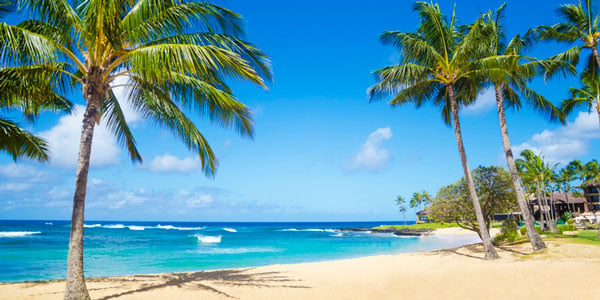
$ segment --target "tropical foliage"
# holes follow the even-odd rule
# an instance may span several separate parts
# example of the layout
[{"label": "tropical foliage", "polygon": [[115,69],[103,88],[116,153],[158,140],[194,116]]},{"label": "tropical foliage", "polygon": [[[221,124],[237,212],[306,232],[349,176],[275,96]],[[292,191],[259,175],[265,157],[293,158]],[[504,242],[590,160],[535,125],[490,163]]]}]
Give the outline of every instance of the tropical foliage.
[{"label": "tropical foliage", "polygon": [[444,122],[453,124],[458,149],[474,209],[479,223],[487,260],[499,257],[493,247],[482,213],[468,164],[463,142],[458,112],[460,108],[473,102],[480,90],[483,76],[499,76],[504,71],[494,67],[507,58],[502,56],[486,57],[481,44],[486,35],[483,18],[479,18],[468,30],[459,30],[453,13],[452,17],[449,21],[436,3],[416,2],[413,9],[419,14],[420,22],[417,32],[386,31],[381,36],[382,43],[396,46],[402,55],[401,64],[385,67],[373,72],[378,82],[368,89],[368,94],[372,100],[392,95],[389,105],[398,106],[412,103],[419,107],[426,102],[430,102],[441,109]]},{"label": "tropical foliage", "polygon": [[[518,208],[510,174],[503,168],[494,166],[486,167],[480,166],[475,169],[472,172],[483,214],[486,221],[485,226],[489,228],[493,215],[499,213],[510,213]],[[452,184],[442,187],[438,192],[432,201],[430,208],[430,214],[432,218],[438,222],[451,223],[456,223],[461,227],[479,233],[479,225],[476,218],[466,183],[465,179],[464,178]]]},{"label": "tropical foliage", "polygon": [[[0,112],[22,111],[24,119],[30,122],[34,122],[42,110],[61,111],[70,111],[71,103],[62,96],[64,92],[64,85],[58,84],[53,85],[53,77],[61,77],[60,73],[45,69],[41,65],[19,66],[13,65],[10,60],[3,59],[3,53],[10,47],[4,34],[20,30],[16,27],[2,22],[0,26],[2,30],[2,37],[0,47],[3,51],[0,54],[0,88],[2,92],[0,96]],[[48,146],[46,141],[36,136],[19,126],[19,124],[5,117],[0,117],[0,150],[9,154],[15,161],[23,156],[40,161],[48,161]],[[11,10],[12,6],[10,2],[0,2],[0,19]],[[12,45],[16,48],[20,45]]]},{"label": "tropical foliage", "polygon": [[[150,122],[170,130],[190,150],[198,155],[205,173],[212,177],[217,166],[217,160],[207,141],[186,113],[195,113],[225,128],[231,128],[245,136],[253,136],[253,122],[249,108],[237,100],[227,83],[232,79],[241,79],[265,87],[264,79],[271,79],[269,63],[266,56],[257,47],[243,40],[242,20],[241,16],[220,6],[204,1],[160,0],[69,1],[65,0],[18,0],[19,10],[31,18],[15,26],[1,25],[0,34],[3,42],[0,51],[3,65],[11,66],[14,78],[3,91],[11,91],[8,95],[13,98],[20,97],[19,91],[30,91],[19,86],[19,81],[36,88],[31,93],[71,90],[82,91],[86,105],[83,122],[73,207],[65,299],[89,299],[83,276],[83,221],[88,170],[94,126],[104,119],[119,141],[128,151],[132,161],[142,161],[134,136],[123,113],[122,105],[130,105]],[[126,99],[118,99],[114,92],[117,87],[126,89]]]}]

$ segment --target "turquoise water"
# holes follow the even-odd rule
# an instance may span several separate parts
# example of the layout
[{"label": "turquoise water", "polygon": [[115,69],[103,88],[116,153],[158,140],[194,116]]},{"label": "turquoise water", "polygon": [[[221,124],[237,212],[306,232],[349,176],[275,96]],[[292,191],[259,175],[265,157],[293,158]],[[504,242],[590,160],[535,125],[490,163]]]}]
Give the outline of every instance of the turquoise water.
[{"label": "turquoise water", "polygon": [[[106,276],[246,267],[275,264],[330,260],[371,255],[421,251],[457,246],[478,241],[471,236],[443,237],[397,237],[390,234],[342,233],[339,228],[371,227],[386,224],[400,224],[396,222],[372,222],[316,223],[219,223],[163,222],[101,222],[87,221],[84,233],[84,263],[86,276]],[[56,279],[65,278],[67,251],[70,223],[66,221],[0,221],[0,282]]]}]

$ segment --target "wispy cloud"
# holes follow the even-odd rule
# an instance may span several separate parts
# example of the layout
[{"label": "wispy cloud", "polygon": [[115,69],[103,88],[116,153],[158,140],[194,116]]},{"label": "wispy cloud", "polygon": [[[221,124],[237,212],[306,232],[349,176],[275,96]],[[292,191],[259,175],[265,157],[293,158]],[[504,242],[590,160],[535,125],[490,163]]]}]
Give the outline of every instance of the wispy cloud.
[{"label": "wispy cloud", "polygon": [[495,91],[490,87],[479,94],[475,102],[471,105],[465,107],[462,111],[466,115],[480,115],[485,114],[495,109],[496,107]]},{"label": "wispy cloud", "polygon": [[518,155],[522,150],[529,149],[539,154],[543,154],[547,160],[553,163],[565,163],[582,155],[585,155],[588,151],[590,141],[600,138],[600,130],[597,115],[593,109],[592,112],[579,112],[574,121],[568,123],[563,127],[553,130],[545,130],[532,136],[528,141],[513,147],[514,155]]},{"label": "wispy cloud", "polygon": [[392,131],[390,127],[386,127],[384,128],[380,128],[371,133],[364,144],[362,145],[360,149],[351,159],[347,167],[351,171],[356,171],[360,170],[373,171],[383,169],[391,159],[391,155],[387,149],[380,147],[384,142],[392,138]]},{"label": "wispy cloud", "polygon": [[172,155],[168,153],[162,155],[156,156],[150,164],[149,169],[154,172],[165,173],[175,173],[188,174],[200,170],[201,166],[201,163],[199,159],[195,157],[188,157],[180,158]]}]

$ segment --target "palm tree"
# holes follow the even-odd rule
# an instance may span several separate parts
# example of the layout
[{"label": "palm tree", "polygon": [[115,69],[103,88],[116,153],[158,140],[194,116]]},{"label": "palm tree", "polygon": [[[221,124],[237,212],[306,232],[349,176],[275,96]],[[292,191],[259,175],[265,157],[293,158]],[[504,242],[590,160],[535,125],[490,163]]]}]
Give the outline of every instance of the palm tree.
[{"label": "palm tree", "polygon": [[[21,110],[28,121],[33,122],[42,110],[56,110],[70,111],[71,103],[59,95],[59,87],[49,85],[49,77],[37,76],[43,81],[33,82],[27,78],[27,73],[40,72],[35,66],[27,70],[17,67],[13,67],[1,61],[0,71],[0,111]],[[48,160],[48,146],[45,140],[30,133],[11,120],[0,117],[0,150],[9,154],[15,161],[23,156],[43,162]],[[0,2],[0,19],[12,9],[12,4],[8,2]],[[9,30],[16,30],[14,26],[1,22],[0,26]],[[0,43],[5,44],[5,39],[3,38]],[[47,71],[45,75],[51,75]]]},{"label": "palm tree", "polygon": [[505,29],[502,23],[506,4],[502,4],[495,13],[487,13],[485,19],[490,33],[489,56],[505,55],[514,57],[507,63],[499,64],[497,68],[502,68],[507,72],[502,76],[490,77],[489,80],[495,90],[498,117],[505,156],[517,197],[518,204],[527,229],[528,236],[535,252],[547,248],[535,229],[534,220],[529,210],[526,198],[521,185],[509,138],[505,113],[505,106],[518,110],[522,105],[523,99],[531,107],[537,111],[546,115],[551,121],[564,120],[562,113],[547,99],[528,87],[527,84],[535,77],[543,73],[547,77],[556,72],[574,71],[568,62],[549,59],[543,60],[538,60],[523,56],[523,52],[535,42],[535,32],[530,30],[523,36],[517,35],[507,42],[505,35]]},{"label": "palm tree", "polygon": [[[388,104],[395,106],[414,103],[419,107],[425,101],[431,100],[434,105],[442,107],[442,115],[446,124],[452,119],[459,154],[478,223],[485,250],[485,259],[498,258],[487,229],[468,164],[462,138],[459,117],[459,107],[470,104],[476,96],[479,90],[478,82],[481,75],[491,72],[495,69],[488,66],[490,61],[496,61],[497,58],[482,59],[477,50],[483,34],[480,30],[480,26],[473,26],[474,29],[464,33],[455,27],[454,12],[450,23],[441,12],[438,5],[421,2],[416,2],[413,9],[419,13],[421,21],[417,33],[406,33],[395,31],[384,32],[381,36],[382,43],[396,45],[403,55],[402,64],[385,67],[374,72],[379,82],[369,88],[368,93],[371,100],[393,94],[394,98]],[[480,18],[475,24],[482,23]]]},{"label": "palm tree", "polygon": [[[569,203],[569,194],[572,188],[571,187],[571,182],[576,179],[576,173],[571,169],[567,166],[563,168],[559,171],[559,177],[558,175],[559,180],[563,185],[563,189],[565,194],[565,198],[567,202],[567,206]],[[575,205],[573,202],[572,208],[568,208],[573,212],[575,212]]]},{"label": "palm tree", "polygon": [[541,39],[550,39],[562,42],[573,43],[580,40],[582,44],[576,45],[564,52],[555,56],[563,60],[569,60],[574,66],[578,63],[580,55],[581,49],[590,49],[591,53],[588,59],[585,73],[590,72],[594,72],[600,65],[600,58],[597,47],[600,34],[598,23],[598,16],[591,0],[579,1],[578,5],[570,4],[564,4],[559,7],[558,14],[565,21],[551,26],[544,25],[537,28],[541,33]]},{"label": "palm tree", "polygon": [[404,203],[405,201],[402,196],[397,196],[396,200],[395,201],[398,206],[400,212],[402,213],[403,217],[403,222],[405,226],[406,224],[405,212],[407,211],[407,209]]},{"label": "palm tree", "polygon": [[[63,0],[23,0],[18,2],[21,10],[34,19],[25,21],[14,28],[2,27],[1,35],[5,42],[0,52],[4,61],[25,69],[37,66],[68,76],[74,89],[81,88],[86,105],[83,119],[74,195],[69,246],[65,299],[89,299],[83,272],[83,222],[87,180],[94,127],[103,118],[129,153],[132,161],[142,161],[134,138],[113,90],[118,87],[126,88],[130,104],[148,120],[169,129],[192,151],[199,155],[205,175],[213,176],[218,161],[208,143],[192,121],[186,115],[186,111],[196,112],[221,126],[237,130],[241,135],[252,136],[253,128],[251,113],[248,107],[237,101],[226,82],[231,79],[243,79],[264,87],[263,78],[270,79],[270,69],[267,58],[259,49],[241,39],[243,35],[241,16],[221,7],[204,1],[158,0],[71,1]],[[36,80],[41,79],[34,74],[29,74]],[[59,84],[58,79],[53,78],[52,83]]]},{"label": "palm tree", "polygon": [[543,157],[536,155],[530,150],[523,150],[520,155],[524,158],[515,161],[520,176],[524,183],[530,186],[537,194],[538,204],[540,208],[540,219],[541,223],[547,223],[549,229],[553,232],[557,231],[555,219],[552,214],[551,204],[548,201],[546,197],[546,184],[550,179],[552,175],[551,174],[556,166],[550,167],[549,164],[544,162]]},{"label": "palm tree", "polygon": [[594,159],[586,163],[583,167],[583,172],[584,182],[591,182],[595,181],[600,180],[600,165],[596,159]]},{"label": "palm tree", "polygon": [[580,88],[569,88],[570,92],[570,98],[563,100],[561,105],[561,109],[565,114],[569,114],[577,107],[586,107],[590,112],[594,105],[599,119],[599,127],[600,125],[600,80],[597,73],[592,74],[584,74],[582,80],[583,86]]},{"label": "palm tree", "polygon": [[420,193],[414,192],[410,200],[410,206],[411,208],[415,208],[419,209],[422,202],[422,198]]}]

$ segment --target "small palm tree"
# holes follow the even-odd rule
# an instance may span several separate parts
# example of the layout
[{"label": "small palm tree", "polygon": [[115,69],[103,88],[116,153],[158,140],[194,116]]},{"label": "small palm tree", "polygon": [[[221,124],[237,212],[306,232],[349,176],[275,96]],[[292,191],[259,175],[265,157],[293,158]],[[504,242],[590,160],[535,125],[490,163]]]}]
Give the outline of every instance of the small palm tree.
[{"label": "small palm tree", "polygon": [[557,165],[550,167],[549,163],[545,162],[543,157],[535,154],[530,150],[524,150],[520,154],[522,158],[516,160],[515,163],[518,169],[519,175],[525,184],[531,187],[531,189],[537,193],[538,204],[540,208],[540,220],[546,219],[545,220],[549,228],[553,232],[557,232],[555,218],[552,214],[551,203],[548,203],[546,196],[546,183],[551,182],[552,174]]},{"label": "small palm tree", "polygon": [[507,71],[499,76],[487,78],[495,90],[498,116],[502,140],[507,163],[510,172],[517,197],[517,201],[527,229],[528,236],[535,252],[547,248],[535,229],[534,220],[529,210],[526,198],[521,185],[509,138],[505,113],[505,107],[519,110],[524,102],[537,111],[546,115],[552,121],[560,120],[564,123],[564,117],[561,111],[557,108],[547,99],[528,87],[528,83],[534,78],[541,75],[548,77],[557,72],[574,73],[574,68],[567,62],[554,59],[539,60],[524,56],[524,51],[533,44],[536,38],[536,31],[529,30],[524,36],[517,35],[507,42],[504,26],[502,22],[506,4],[502,4],[498,10],[486,14],[485,18],[489,33],[489,56],[496,56],[501,55],[512,56],[510,60],[497,66]]},{"label": "small palm tree", "polygon": [[[45,71],[45,75],[59,76],[59,74],[41,70],[35,66],[26,70],[20,67],[12,67],[5,63],[0,63],[0,72],[0,111],[21,110],[28,121],[33,122],[42,110],[62,110],[68,112],[71,108],[71,103],[63,97],[59,96],[61,86],[50,86],[48,76],[36,75],[37,79],[43,79],[38,82],[33,82],[28,74]],[[23,156],[43,162],[48,160],[48,146],[45,140],[32,134],[13,121],[0,117],[0,150],[9,154],[15,161]],[[0,2],[0,19],[7,13],[13,8],[10,2]],[[15,30],[15,26],[1,22],[0,27]],[[6,40],[2,39],[0,43],[4,44]]]},{"label": "small palm tree", "polygon": [[[2,63],[19,67],[18,74],[31,80],[31,85],[35,86],[49,74],[62,74],[72,81],[63,86],[81,90],[86,104],[82,126],[69,245],[65,299],[89,299],[83,272],[83,224],[87,179],[94,128],[103,118],[129,153],[132,161],[142,161],[135,141],[113,89],[118,87],[126,88],[129,103],[149,121],[169,129],[192,151],[199,155],[205,174],[213,176],[217,163],[214,153],[201,133],[185,112],[195,112],[226,128],[233,128],[243,135],[253,136],[253,124],[249,108],[237,101],[227,83],[231,79],[243,79],[264,87],[263,78],[270,79],[270,69],[267,58],[260,50],[243,40],[242,17],[224,8],[204,1],[158,0],[69,1],[65,0],[20,0],[19,9],[33,18],[13,27],[3,26],[0,30],[3,43],[0,50]],[[61,76],[54,76],[50,83],[61,87]],[[46,71],[32,73],[30,68],[37,68]]]},{"label": "small palm tree", "polygon": [[551,39],[561,42],[574,43],[580,40],[581,44],[576,45],[564,52],[556,56],[562,60],[569,60],[574,66],[579,62],[581,49],[590,49],[591,52],[588,58],[585,73],[590,72],[595,72],[600,65],[600,57],[597,49],[600,32],[598,25],[598,15],[590,0],[579,1],[577,5],[571,4],[564,4],[559,7],[558,14],[565,21],[551,26],[544,25],[537,28],[541,33],[541,39]]},{"label": "small palm tree", "polygon": [[[477,51],[481,48],[479,42],[484,34],[479,25],[464,33],[455,26],[454,13],[449,23],[437,4],[416,2],[413,9],[418,12],[421,20],[417,33],[406,33],[395,31],[384,32],[381,36],[382,43],[396,45],[403,55],[402,65],[389,66],[375,71],[374,74],[379,82],[369,88],[368,94],[371,99],[394,95],[389,104],[395,106],[413,103],[418,107],[428,100],[442,108],[442,115],[447,124],[452,120],[459,154],[478,223],[485,250],[485,259],[493,259],[498,257],[487,229],[469,167],[463,142],[458,111],[460,107],[471,103],[478,93],[480,78],[484,74],[492,72],[497,68],[489,67],[491,62],[496,63],[499,58],[483,58]],[[479,19],[475,24],[481,24],[483,20]]]},{"label": "small palm tree", "polygon": [[[559,171],[558,182],[562,183],[565,196],[568,205],[569,201],[569,193],[570,193],[572,189],[571,184],[576,178],[576,173],[571,169],[567,166],[563,168]],[[575,205],[573,202],[572,208],[568,208],[573,212],[575,212]]]},{"label": "small palm tree", "polygon": [[401,196],[397,196],[396,200],[395,201],[398,206],[399,211],[402,213],[403,217],[403,221],[404,225],[406,225],[406,221],[405,214],[407,210],[407,209],[404,202],[405,202],[404,198]]},{"label": "small palm tree", "polygon": [[587,107],[588,111],[591,111],[594,105],[599,119],[599,127],[600,125],[600,81],[596,73],[584,77],[582,81],[584,85],[580,88],[570,88],[570,98],[563,100],[561,105],[561,109],[565,114],[569,114],[577,107]]}]

